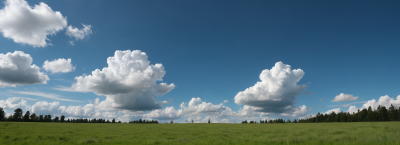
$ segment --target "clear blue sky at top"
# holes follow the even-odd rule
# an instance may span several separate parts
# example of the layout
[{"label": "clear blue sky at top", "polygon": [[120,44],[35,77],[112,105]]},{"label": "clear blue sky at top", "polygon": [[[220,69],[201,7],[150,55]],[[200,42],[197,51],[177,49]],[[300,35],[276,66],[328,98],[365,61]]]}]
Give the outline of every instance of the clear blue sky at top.
[{"label": "clear blue sky at top", "polygon": [[[256,83],[262,70],[271,69],[278,60],[290,65],[295,69],[301,69],[306,73],[299,83],[310,86],[305,91],[314,91],[313,95],[298,95],[297,105],[306,105],[314,110],[309,113],[324,112],[333,108],[317,107],[331,105],[344,104],[348,102],[336,103],[329,102],[340,93],[352,94],[360,97],[359,101],[377,99],[381,96],[388,95],[393,98],[400,94],[399,61],[400,47],[400,1],[210,1],[206,0],[196,1],[190,0],[170,1],[118,1],[72,0],[70,1],[44,1],[55,11],[60,11],[63,16],[67,16],[68,24],[81,27],[81,23],[92,25],[93,34],[81,41],[75,42],[75,46],[68,45],[67,41],[74,40],[65,35],[65,30],[49,37],[53,46],[38,48],[15,43],[11,40],[0,36],[0,54],[20,50],[31,55],[36,65],[41,66],[45,60],[51,60],[59,58],[70,58],[77,67],[75,72],[64,74],[51,74],[48,85],[36,85],[13,88],[4,88],[0,90],[12,90],[35,89],[80,100],[92,100],[98,97],[92,93],[83,93],[63,92],[51,89],[57,86],[70,86],[71,83],[55,80],[57,78],[72,81],[75,77],[107,66],[107,57],[114,55],[115,50],[141,50],[147,53],[152,64],[162,63],[167,72],[162,82],[174,83],[177,87],[165,95],[158,98],[159,101],[170,99],[175,99],[168,106],[179,108],[180,103],[187,102],[193,97],[199,97],[216,105],[226,100],[230,101],[225,105],[237,111],[241,106],[234,104],[235,95]],[[41,1],[27,1],[31,6]],[[324,97],[328,98],[320,103],[319,99]],[[75,105],[80,103],[62,102]]]}]

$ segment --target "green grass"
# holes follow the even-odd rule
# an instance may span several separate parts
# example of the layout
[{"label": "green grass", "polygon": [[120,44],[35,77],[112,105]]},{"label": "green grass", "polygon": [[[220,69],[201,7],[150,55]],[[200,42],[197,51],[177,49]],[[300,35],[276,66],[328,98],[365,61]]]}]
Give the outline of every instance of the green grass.
[{"label": "green grass", "polygon": [[18,122],[0,122],[0,144],[4,145],[13,144],[115,144],[212,144],[342,144],[400,144],[400,122],[373,122],[351,123],[303,123],[291,124],[287,123],[281,124],[192,124],[139,124],[83,123],[40,123]]}]

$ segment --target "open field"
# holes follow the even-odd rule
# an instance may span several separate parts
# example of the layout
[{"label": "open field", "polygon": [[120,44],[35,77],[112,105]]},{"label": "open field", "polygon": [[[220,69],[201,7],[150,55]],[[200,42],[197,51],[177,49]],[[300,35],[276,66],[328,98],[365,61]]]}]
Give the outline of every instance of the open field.
[{"label": "open field", "polygon": [[18,122],[0,122],[0,144],[85,144],[93,143],[104,144],[400,144],[400,122],[368,122],[346,123],[291,123],[251,124],[140,124],[96,123],[40,123]]}]

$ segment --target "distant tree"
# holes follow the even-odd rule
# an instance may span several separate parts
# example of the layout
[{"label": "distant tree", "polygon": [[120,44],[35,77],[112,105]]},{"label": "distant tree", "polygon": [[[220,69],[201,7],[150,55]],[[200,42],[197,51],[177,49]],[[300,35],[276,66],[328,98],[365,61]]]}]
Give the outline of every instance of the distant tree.
[{"label": "distant tree", "polygon": [[48,115],[48,119],[47,122],[52,122],[51,118],[53,117],[50,115]]},{"label": "distant tree", "polygon": [[193,119],[192,122],[193,123],[194,123]]},{"label": "distant tree", "polygon": [[395,107],[391,104],[391,106],[389,108],[388,113],[388,117],[389,121],[396,121],[397,119],[397,111]]},{"label": "distant tree", "polygon": [[48,115],[45,115],[44,118],[43,122],[47,122],[48,120]]},{"label": "distant tree", "polygon": [[173,124],[173,123],[172,119],[170,123]]},{"label": "distant tree", "polygon": [[65,116],[63,114],[60,119],[60,122],[65,122]]},{"label": "distant tree", "polygon": [[112,123],[115,123],[115,119],[114,120],[113,118]]},{"label": "distant tree", "polygon": [[18,108],[14,111],[13,120],[14,121],[22,121],[23,113],[22,109]]},{"label": "distant tree", "polygon": [[59,122],[59,120],[60,122],[59,117],[55,117],[53,122]]},{"label": "distant tree", "polygon": [[118,121],[118,123],[121,123],[121,121]]},{"label": "distant tree", "polygon": [[5,114],[6,114],[4,110],[2,110],[4,109],[0,107],[0,121],[5,120]]},{"label": "distant tree", "polygon": [[209,118],[208,123],[211,123]]},{"label": "distant tree", "polygon": [[37,117],[35,113],[32,113],[30,116],[30,121],[35,122],[37,121]]},{"label": "distant tree", "polygon": [[43,115],[39,115],[39,122],[43,122],[44,120]]},{"label": "distant tree", "polygon": [[29,122],[30,120],[30,113],[28,110],[23,117],[23,121],[25,122]]},{"label": "distant tree", "polygon": [[7,121],[14,121],[14,118],[12,114],[7,118]]},{"label": "distant tree", "polygon": [[399,109],[397,111],[397,121],[400,121],[400,106]]},{"label": "distant tree", "polygon": [[388,121],[387,116],[388,111],[387,110],[385,106],[382,106],[379,111],[380,117],[381,117],[381,121]]},{"label": "distant tree", "polygon": [[142,123],[142,121],[143,120],[139,119],[139,123]]},{"label": "distant tree", "polygon": [[373,112],[371,106],[369,106],[367,112],[366,121],[371,121],[369,122],[374,121]]}]

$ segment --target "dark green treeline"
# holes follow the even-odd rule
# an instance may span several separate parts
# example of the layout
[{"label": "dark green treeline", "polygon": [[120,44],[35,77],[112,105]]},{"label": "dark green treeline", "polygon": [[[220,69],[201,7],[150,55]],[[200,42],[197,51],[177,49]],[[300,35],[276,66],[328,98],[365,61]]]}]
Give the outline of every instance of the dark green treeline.
[{"label": "dark green treeline", "polygon": [[[18,108],[15,110],[13,114],[8,117],[5,117],[5,111],[0,106],[0,121],[7,121],[26,122],[60,122],[79,123],[117,123],[114,118],[110,121],[111,120],[100,119],[102,118],[96,119],[97,118],[91,119],[82,119],[84,118],[78,119],[65,119],[65,116],[63,115],[60,117],[54,117],[53,120],[51,115],[37,115],[34,113],[30,114],[30,113],[31,112],[27,111],[24,116],[23,113],[22,109]],[[120,123],[122,122],[120,121],[117,122]]]},{"label": "dark green treeline", "polygon": [[[397,110],[391,103],[391,105],[388,109],[384,106],[380,106],[375,110],[372,109],[371,106],[366,109],[359,110],[359,108],[357,112],[353,112],[352,114],[348,112],[341,112],[337,113],[333,112],[329,114],[318,113],[315,117],[311,117],[306,119],[294,119],[293,121],[289,120],[286,121],[282,119],[268,120],[260,120],[258,123],[308,123],[329,122],[367,122],[388,121],[400,121],[400,106]],[[250,121],[248,122],[247,120],[242,122],[243,123],[257,123],[256,121]]]},{"label": "dark green treeline", "polygon": [[144,120],[140,119],[138,120],[131,121],[128,123],[158,123],[158,121],[156,120],[148,120],[142,119]]}]

